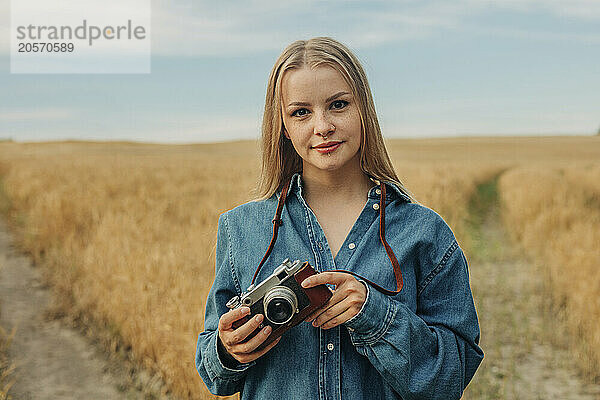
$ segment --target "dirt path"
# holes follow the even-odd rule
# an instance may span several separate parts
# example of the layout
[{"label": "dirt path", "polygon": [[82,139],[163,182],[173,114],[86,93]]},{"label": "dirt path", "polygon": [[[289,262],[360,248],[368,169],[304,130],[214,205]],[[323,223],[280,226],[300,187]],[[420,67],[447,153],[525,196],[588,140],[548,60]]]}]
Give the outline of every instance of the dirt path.
[{"label": "dirt path", "polygon": [[551,320],[541,312],[544,302],[540,279],[535,278],[535,267],[510,242],[501,221],[495,180],[480,186],[478,195],[470,211],[475,219],[472,223],[471,236],[476,240],[469,266],[472,286],[480,319],[482,347],[487,354],[476,376],[476,384],[468,388],[467,399],[600,400],[600,385],[585,384],[577,374],[574,357],[568,350],[553,342],[551,331],[561,325]]},{"label": "dirt path", "polygon": [[111,362],[94,346],[76,330],[66,327],[59,321],[46,321],[44,315],[50,299],[49,291],[43,288],[39,270],[32,266],[28,258],[16,252],[11,243],[11,237],[6,228],[4,221],[0,220],[0,302],[1,306],[0,325],[9,330],[16,326],[16,333],[9,349],[9,356],[14,362],[17,368],[13,378],[16,380],[9,393],[16,400],[53,399],[129,399],[141,397],[137,392],[126,389],[124,378]]}]

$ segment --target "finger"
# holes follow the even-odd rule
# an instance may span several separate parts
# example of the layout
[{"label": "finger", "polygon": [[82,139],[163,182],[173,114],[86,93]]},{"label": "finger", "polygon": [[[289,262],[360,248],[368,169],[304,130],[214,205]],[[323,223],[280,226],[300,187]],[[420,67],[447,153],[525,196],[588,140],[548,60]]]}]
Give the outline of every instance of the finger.
[{"label": "finger", "polygon": [[250,307],[241,307],[236,309],[231,310],[221,316],[219,320],[218,329],[221,331],[232,330],[232,324],[236,321],[242,318],[250,313]]},{"label": "finger", "polygon": [[258,358],[266,353],[272,348],[276,345],[278,344],[281,339],[281,336],[275,340],[264,348],[259,351],[258,351],[253,354],[256,354],[256,358]]},{"label": "finger", "polygon": [[318,308],[312,312],[309,316],[305,318],[304,322],[311,322],[321,314],[327,310],[335,304],[336,303],[327,302],[322,307]]},{"label": "finger", "polygon": [[279,337],[264,348],[259,351],[254,352],[250,354],[246,354],[238,356],[235,358],[239,361],[243,363],[247,363],[253,361],[257,359],[266,353],[279,343],[281,337]]},{"label": "finger", "polygon": [[347,305],[348,308],[352,307],[354,309],[358,307],[357,312],[362,306],[366,298],[366,286],[355,279],[351,279],[342,284],[337,287],[332,296],[326,304],[320,308],[312,312],[305,320],[306,322],[310,322],[335,305],[345,300],[351,301]]},{"label": "finger", "polygon": [[326,310],[315,318],[312,324],[315,328],[323,325],[329,321],[337,317],[342,314],[347,310],[348,310],[349,306],[348,302],[343,301],[336,304]]},{"label": "finger", "polygon": [[322,272],[310,276],[301,283],[302,287],[307,288],[313,287],[322,284],[333,284],[337,286],[345,281],[350,275],[338,272]]},{"label": "finger", "polygon": [[254,352],[268,337],[272,331],[272,326],[266,326],[258,333],[246,342],[240,343],[234,347],[234,351],[240,354],[248,354]]},{"label": "finger", "polygon": [[228,342],[231,346],[242,342],[252,333],[257,330],[264,319],[264,316],[261,314],[257,314],[251,318],[245,323],[236,329],[229,333],[228,338]]},{"label": "finger", "polygon": [[321,329],[329,329],[342,324],[346,322],[356,315],[351,309],[347,309],[346,311],[332,319],[331,319],[322,325],[321,324]]},{"label": "finger", "polygon": [[312,312],[305,320],[307,322],[311,322],[322,313],[326,311],[333,306],[338,303],[342,301],[346,296],[337,288],[333,293],[332,297],[321,307]]}]

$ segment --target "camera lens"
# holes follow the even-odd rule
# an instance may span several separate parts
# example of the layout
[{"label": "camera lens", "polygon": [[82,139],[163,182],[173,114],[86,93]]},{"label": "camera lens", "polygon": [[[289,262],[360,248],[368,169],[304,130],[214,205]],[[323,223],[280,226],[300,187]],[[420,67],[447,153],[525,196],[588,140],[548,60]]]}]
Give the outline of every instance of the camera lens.
[{"label": "camera lens", "polygon": [[290,303],[285,300],[281,299],[275,299],[270,302],[267,308],[267,312],[272,320],[276,323],[283,323],[288,320],[292,313],[292,307]]},{"label": "camera lens", "polygon": [[293,291],[287,287],[283,286],[276,286],[269,291],[265,296],[264,301],[265,317],[274,324],[283,324],[291,320],[297,309],[297,300]]}]

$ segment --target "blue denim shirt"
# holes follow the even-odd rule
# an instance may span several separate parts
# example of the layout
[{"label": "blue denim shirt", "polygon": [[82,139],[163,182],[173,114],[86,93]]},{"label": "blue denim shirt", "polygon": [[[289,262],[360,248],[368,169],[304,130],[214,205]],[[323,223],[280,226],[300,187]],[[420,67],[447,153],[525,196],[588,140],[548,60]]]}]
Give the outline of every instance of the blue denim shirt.
[{"label": "blue denim shirt", "polygon": [[[458,399],[473,376],[484,356],[479,344],[479,324],[470,288],[467,261],[451,230],[441,217],[429,208],[410,202],[394,184],[386,184],[385,228],[387,241],[395,253],[403,273],[404,287],[398,295],[386,296],[369,286],[366,300],[359,314],[340,326],[325,330],[304,322],[285,333],[280,342],[266,354],[253,362],[228,368],[220,358],[217,349],[217,329],[219,317],[227,311],[226,302],[246,289],[271,240],[273,219],[280,192],[265,200],[245,203],[221,215],[218,222],[215,280],[207,298],[204,330],[198,337],[195,361],[198,372],[210,391],[225,396],[241,391],[241,399],[321,399]],[[261,269],[255,282],[261,282],[286,258],[308,261],[316,270],[348,269],[393,291],[396,284],[392,266],[379,237],[378,190],[377,186],[371,187],[365,206],[334,259],[317,218],[303,198],[301,177],[299,173],[292,178],[276,243],[271,254]]]}]

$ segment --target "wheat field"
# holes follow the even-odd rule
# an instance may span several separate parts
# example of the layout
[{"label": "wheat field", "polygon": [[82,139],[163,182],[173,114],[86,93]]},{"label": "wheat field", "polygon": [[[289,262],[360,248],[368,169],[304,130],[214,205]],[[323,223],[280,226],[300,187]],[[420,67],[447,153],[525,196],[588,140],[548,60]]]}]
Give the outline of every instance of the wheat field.
[{"label": "wheat field", "polygon": [[[171,392],[181,399],[212,399],[198,376],[193,362],[197,335],[202,329],[205,299],[213,279],[217,221],[219,214],[248,200],[259,174],[258,143],[248,141],[217,144],[189,145],[162,145],[131,143],[58,142],[50,143],[0,143],[0,191],[6,200],[2,208],[17,235],[20,245],[43,269],[45,278],[56,293],[55,312],[64,313],[110,333],[109,350],[128,349],[138,364],[162,377]],[[436,210],[452,227],[468,258],[477,244],[469,230],[469,202],[479,185],[497,177],[503,220],[515,243],[519,243],[541,264],[531,275],[542,280],[563,320],[589,379],[597,379],[600,368],[600,275],[598,271],[600,234],[600,137],[471,138],[386,141],[397,173],[422,204]],[[485,294],[476,292],[478,282],[472,282],[477,305]],[[478,385],[477,374],[471,386]],[[482,339],[487,332],[482,325]]]},{"label": "wheat field", "polygon": [[545,168],[526,166],[516,168],[503,175],[500,180],[500,190],[504,211],[505,226],[512,226],[511,232],[516,242],[520,243],[538,262],[537,274],[543,279],[544,291],[552,296],[553,302],[549,303],[550,311],[564,321],[567,334],[572,338],[571,344],[582,370],[592,379],[598,379],[600,374],[600,164],[583,161],[561,166],[552,165]]}]

